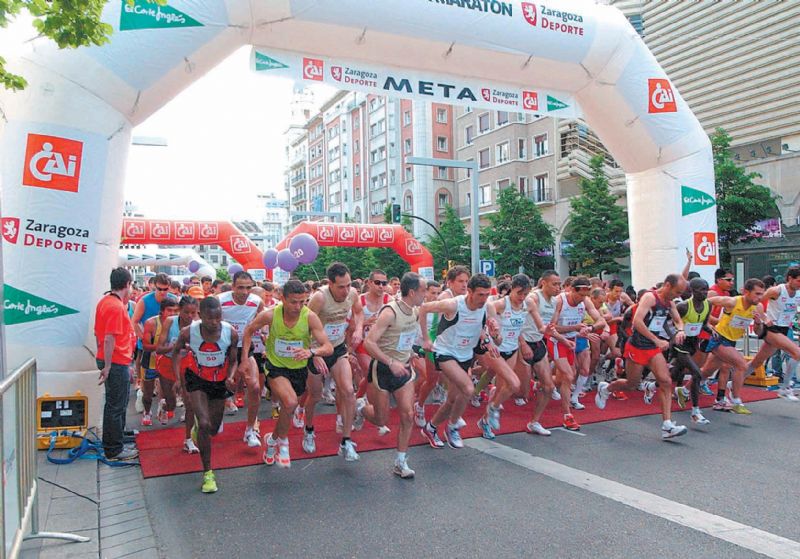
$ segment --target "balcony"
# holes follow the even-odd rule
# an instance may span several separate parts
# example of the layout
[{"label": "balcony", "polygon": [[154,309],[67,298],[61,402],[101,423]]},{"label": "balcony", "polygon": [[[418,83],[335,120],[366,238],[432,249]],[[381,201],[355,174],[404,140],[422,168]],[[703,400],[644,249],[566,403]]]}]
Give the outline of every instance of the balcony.
[{"label": "balcony", "polygon": [[539,204],[550,204],[554,203],[554,197],[551,188],[547,187],[543,188],[538,188],[531,190],[526,193],[526,197],[533,201],[534,203]]},{"label": "balcony", "polygon": [[609,183],[612,194],[621,194],[625,192],[626,184],[625,174],[596,135],[591,131],[585,123],[575,120],[564,120],[559,127],[559,132],[561,147],[561,156],[557,166],[557,179],[561,181],[576,177],[591,179],[590,159],[596,155],[602,155],[604,159],[603,169]]},{"label": "balcony", "polygon": [[293,196],[290,203],[295,204],[299,202],[304,201],[307,199],[307,194],[305,190],[304,190]]},{"label": "balcony", "polygon": [[306,180],[306,174],[307,173],[303,172],[301,173],[297,173],[291,176],[290,183],[293,186],[302,182]]}]

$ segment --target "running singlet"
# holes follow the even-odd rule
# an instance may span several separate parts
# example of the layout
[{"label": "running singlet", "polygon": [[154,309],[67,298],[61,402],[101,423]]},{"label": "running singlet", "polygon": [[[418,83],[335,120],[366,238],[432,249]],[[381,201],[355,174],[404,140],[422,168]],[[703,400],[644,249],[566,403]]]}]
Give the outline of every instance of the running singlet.
[{"label": "running singlet", "polygon": [[[174,380],[171,355],[166,354],[157,356],[156,367],[160,375],[167,377],[168,380]],[[167,343],[174,346],[179,336],[180,332],[179,318],[176,316],[170,319],[170,325],[167,334]],[[184,370],[192,366],[192,361],[191,354],[184,357],[181,361],[181,369]]]},{"label": "running singlet", "polygon": [[[384,293],[381,299],[381,304],[377,311],[373,312],[368,307],[366,294],[360,294],[360,300],[364,315],[364,323],[373,316],[377,315],[382,309],[386,305],[392,300],[390,296]],[[363,336],[362,340],[366,338],[369,331],[370,327],[365,325],[363,329]],[[360,353],[367,353],[362,342],[356,350]]]},{"label": "running singlet", "polygon": [[687,311],[685,315],[681,317],[684,323],[684,332],[686,337],[698,337],[702,329],[702,327],[710,313],[710,304],[707,299],[703,301],[703,310],[698,313],[695,308],[694,303],[691,298],[687,302]]},{"label": "running singlet", "polygon": [[200,330],[201,321],[194,321],[190,327],[189,346],[194,362],[190,368],[199,377],[210,382],[217,382],[224,381],[227,376],[228,362],[227,358],[228,350],[231,344],[231,333],[233,329],[230,324],[222,322],[220,336],[216,342],[208,342],[203,339]]},{"label": "running singlet", "polygon": [[768,301],[766,313],[768,319],[772,321],[775,326],[784,327],[791,327],[797,312],[798,301],[800,292],[796,291],[794,296],[789,296],[788,291],[785,284],[780,284],[781,290],[779,296],[775,299],[771,299]]},{"label": "running singlet", "polygon": [[306,306],[302,307],[297,321],[291,328],[286,326],[283,317],[283,303],[273,308],[273,319],[266,342],[266,351],[268,362],[278,368],[298,370],[307,367],[307,360],[298,360],[293,358],[292,348],[308,349],[311,344],[311,336],[308,322],[309,310]]},{"label": "running singlet", "polygon": [[744,300],[742,296],[737,296],[734,308],[730,311],[724,310],[716,326],[716,331],[721,335],[731,341],[737,341],[744,335],[752,322],[756,306],[752,305],[747,308],[744,307]]},{"label": "running singlet", "polygon": [[238,335],[238,340],[237,347],[241,347],[243,339],[244,329],[255,317],[262,300],[256,294],[248,294],[247,298],[244,304],[240,305],[235,302],[233,298],[233,291],[221,293],[218,297],[222,308],[222,319],[230,324],[236,331]]},{"label": "running singlet", "polygon": [[501,352],[506,353],[516,351],[519,346],[519,337],[524,324],[529,316],[526,303],[523,301],[522,307],[518,310],[513,309],[510,298],[506,295],[504,311],[500,316],[501,337],[502,341],[498,349]]},{"label": "running singlet", "polygon": [[[555,311],[555,298],[547,300],[541,291],[534,291],[534,295],[537,299],[540,317],[544,326],[550,322]],[[525,317],[525,321],[522,328],[522,333],[523,337],[526,341],[534,343],[539,342],[544,338],[543,334],[538,330],[532,317],[529,312]]]},{"label": "running singlet", "polygon": [[389,308],[394,312],[395,320],[385,329],[383,334],[378,341],[378,345],[381,351],[396,361],[406,364],[410,359],[412,352],[412,347],[417,339],[419,330],[418,317],[418,311],[415,307],[409,309],[407,305],[399,301],[391,301],[384,308]]},{"label": "running singlet", "polygon": [[[664,325],[670,316],[670,306],[663,302],[658,295],[657,291],[651,290],[656,302],[655,306],[651,309],[645,317],[644,322],[650,332],[661,338],[668,339],[664,329]],[[635,347],[639,349],[654,349],[657,347],[655,343],[641,334],[632,326],[632,335],[629,342]]]},{"label": "running singlet", "polygon": [[453,320],[448,320],[446,316],[441,316],[435,341],[433,347],[435,354],[453,357],[462,363],[473,359],[474,351],[480,339],[486,317],[486,309],[485,305],[473,310],[468,309],[464,295],[460,295],[454,298],[457,302],[457,310]]},{"label": "running singlet", "polygon": [[[585,315],[585,305],[583,300],[575,306],[569,305],[567,294],[561,294],[562,306],[558,326],[575,326],[581,324]],[[579,332],[575,331],[567,332],[561,334],[568,339],[572,339],[577,338]]]},{"label": "running singlet", "polygon": [[335,347],[343,343],[345,340],[347,325],[347,318],[357,297],[355,290],[351,289],[344,301],[340,302],[335,301],[329,290],[328,286],[323,286],[320,290],[323,294],[325,298],[325,302],[318,314],[330,342]]},{"label": "running singlet", "polygon": [[[142,355],[141,367],[152,370],[156,368],[157,358],[156,350],[150,351],[145,350]],[[162,327],[162,322],[159,316],[156,316],[156,325],[152,340],[148,340],[148,343],[156,343],[160,338]]]}]

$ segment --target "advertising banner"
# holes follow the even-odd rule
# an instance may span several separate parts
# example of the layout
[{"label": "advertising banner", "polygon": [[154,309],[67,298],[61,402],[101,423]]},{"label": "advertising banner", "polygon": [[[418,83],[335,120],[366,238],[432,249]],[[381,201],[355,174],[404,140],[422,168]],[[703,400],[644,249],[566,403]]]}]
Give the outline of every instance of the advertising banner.
[{"label": "advertising banner", "polygon": [[478,79],[463,78],[441,74],[431,74],[408,69],[368,65],[343,59],[312,56],[273,49],[254,47],[251,53],[251,70],[269,75],[289,77],[298,82],[321,83],[340,89],[439,103],[459,104],[478,109],[486,109],[570,118],[580,117],[581,113],[573,96],[564,92],[532,87],[523,89],[505,84]]}]

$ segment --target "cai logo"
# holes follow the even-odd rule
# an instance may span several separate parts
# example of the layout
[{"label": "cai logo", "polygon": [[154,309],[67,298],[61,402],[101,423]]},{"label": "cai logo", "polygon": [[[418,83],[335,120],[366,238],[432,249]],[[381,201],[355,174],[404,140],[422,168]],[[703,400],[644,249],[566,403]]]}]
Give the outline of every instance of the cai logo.
[{"label": "cai logo", "polygon": [[126,220],[124,226],[124,235],[128,241],[144,240],[145,236],[145,222],[143,221]]},{"label": "cai logo", "polygon": [[422,249],[420,243],[415,239],[406,239],[406,254],[410,255],[422,254]]},{"label": "cai logo", "polygon": [[331,242],[334,238],[334,227],[327,225],[318,225],[318,231],[317,235],[319,241],[327,241]]},{"label": "cai logo", "polygon": [[177,239],[186,240],[193,239],[195,235],[195,224],[191,222],[176,222],[175,225],[175,238]]},{"label": "cai logo", "polygon": [[332,78],[337,81],[341,81],[342,77],[342,67],[340,66],[332,66],[330,70]]},{"label": "cai logo", "polygon": [[232,252],[237,254],[249,252],[249,243],[246,237],[242,235],[234,235],[230,237],[231,248]]},{"label": "cai logo", "polygon": [[539,111],[538,92],[526,91],[522,91],[522,104],[524,109],[531,111]]},{"label": "cai logo", "polygon": [[394,244],[394,232],[393,228],[389,227],[380,227],[378,234],[378,242],[384,244]]},{"label": "cai logo", "polygon": [[19,232],[19,218],[3,217],[2,220],[2,233],[3,239],[10,243],[15,244],[17,243]]},{"label": "cai logo", "polygon": [[155,221],[150,223],[150,234],[151,238],[161,240],[165,240],[170,238],[170,223],[163,221]]},{"label": "cai logo", "polygon": [[356,238],[355,230],[355,226],[349,225],[342,225],[338,230],[338,242],[345,243],[354,243]]},{"label": "cai logo", "polygon": [[694,260],[697,265],[717,266],[717,251],[716,234],[712,232],[694,232]]},{"label": "cai logo", "polygon": [[200,223],[199,226],[199,238],[202,240],[216,240],[218,237],[218,225],[215,223]]},{"label": "cai logo", "polygon": [[488,88],[482,88],[481,91],[482,96],[485,101],[490,102],[491,100],[491,90]]},{"label": "cai logo", "polygon": [[671,85],[667,79],[648,79],[648,89],[649,93],[648,106],[648,113],[656,113],[677,112],[677,107]]},{"label": "cai logo", "polygon": [[309,58],[303,57],[303,78],[307,80],[319,81],[323,81],[324,71],[324,62],[319,59]]},{"label": "cai logo", "polygon": [[375,243],[375,232],[373,228],[363,226],[359,228],[358,239],[360,243]]},{"label": "cai logo", "polygon": [[523,15],[526,21],[531,25],[535,27],[537,23],[537,8],[535,4],[528,2],[521,2],[522,11]]},{"label": "cai logo", "polygon": [[35,134],[28,134],[23,177],[23,185],[77,193],[79,188],[83,142],[59,137]]}]

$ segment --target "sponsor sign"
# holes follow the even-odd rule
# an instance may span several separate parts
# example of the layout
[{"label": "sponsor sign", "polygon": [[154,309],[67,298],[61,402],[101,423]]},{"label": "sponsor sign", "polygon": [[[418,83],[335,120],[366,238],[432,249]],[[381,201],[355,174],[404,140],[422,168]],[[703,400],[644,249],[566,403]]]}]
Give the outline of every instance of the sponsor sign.
[{"label": "sponsor sign", "polygon": [[407,255],[415,255],[422,254],[422,248],[419,242],[415,239],[406,239],[405,246],[406,244],[406,251]]},{"label": "sponsor sign", "polygon": [[358,226],[358,243],[371,244],[375,243],[375,229],[369,226]]},{"label": "sponsor sign", "polygon": [[266,269],[247,269],[246,271],[250,274],[254,281],[266,281]]},{"label": "sponsor sign", "polygon": [[340,59],[311,57],[286,51],[254,47],[251,56],[251,69],[257,72],[268,70],[260,67],[259,61],[267,58],[281,61],[284,67],[272,67],[268,69],[270,75],[281,75],[300,81],[323,82],[339,89],[354,90],[376,95],[388,95],[403,98],[450,104],[459,104],[477,108],[518,112],[529,111],[544,114],[554,112],[563,117],[582,117],[573,96],[566,92],[541,89],[521,88],[501,83],[489,83],[485,81],[438,74],[429,74],[404,68],[380,67]]},{"label": "sponsor sign", "polygon": [[337,242],[345,244],[354,244],[356,241],[356,225],[340,225],[337,230]]},{"label": "sponsor sign", "polygon": [[694,232],[694,261],[695,265],[708,266],[717,266],[717,245],[716,234],[712,232]]},{"label": "sponsor sign", "polygon": [[392,245],[394,242],[394,229],[389,226],[383,226],[378,228],[377,240],[379,244]]},{"label": "sponsor sign", "polygon": [[169,240],[171,236],[170,223],[163,221],[154,221],[150,223],[150,238],[158,240]]},{"label": "sponsor sign", "polygon": [[124,226],[124,235],[129,242],[134,243],[138,240],[144,241],[146,238],[146,225],[144,221],[136,220],[126,220]]},{"label": "sponsor sign", "polygon": [[163,5],[147,0],[121,0],[120,31],[147,29],[161,29],[195,27],[202,27],[203,24],[181,11],[168,5]]},{"label": "sponsor sign", "polygon": [[265,71],[277,69],[288,68],[288,66],[277,60],[268,56],[264,55],[260,53],[256,53],[255,60],[255,67],[256,71]]},{"label": "sponsor sign", "polygon": [[56,136],[35,134],[28,134],[22,185],[76,193],[79,189],[83,142]]},{"label": "sponsor sign", "polygon": [[192,241],[195,237],[195,223],[191,222],[175,222],[174,226],[175,230],[175,239],[185,241],[187,240]]},{"label": "sponsor sign", "polygon": [[658,113],[677,112],[677,107],[674,94],[669,80],[665,79],[648,79],[648,113]]},{"label": "sponsor sign", "polygon": [[317,226],[317,240],[321,242],[329,243],[333,243],[335,236],[335,226],[321,224]]},{"label": "sponsor sign", "polygon": [[249,240],[245,236],[241,235],[232,235],[230,238],[231,252],[237,254],[247,253],[250,249],[250,245]]},{"label": "sponsor sign", "polygon": [[782,224],[780,218],[774,218],[756,222],[750,231],[755,235],[761,238],[778,238],[782,237]]},{"label": "sponsor sign", "polygon": [[33,219],[25,218],[19,221],[23,232],[23,246],[70,252],[88,253],[88,240],[90,236],[88,229],[59,224],[47,223]]},{"label": "sponsor sign", "polygon": [[204,241],[208,241],[217,240],[219,236],[218,228],[218,224],[212,222],[210,223],[200,223],[198,226],[198,232],[199,240]]},{"label": "sponsor sign", "polygon": [[521,7],[524,20],[533,27],[552,33],[568,35],[584,36],[585,32],[584,21],[583,16],[579,13],[549,8],[546,4],[537,4],[530,2],[522,2]]},{"label": "sponsor sign", "polygon": [[20,222],[19,218],[3,217],[2,220],[2,235],[4,240],[9,243],[16,244],[19,236],[19,230]]},{"label": "sponsor sign", "polygon": [[5,283],[3,292],[4,298],[4,320],[6,325],[11,325],[49,319],[78,313],[79,311],[13,287]]},{"label": "sponsor sign", "polygon": [[682,185],[681,189],[682,203],[682,216],[685,216],[700,212],[710,208],[714,207],[716,203],[714,197],[702,191],[688,186]]}]

